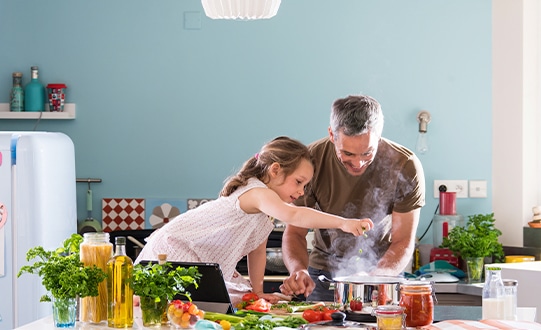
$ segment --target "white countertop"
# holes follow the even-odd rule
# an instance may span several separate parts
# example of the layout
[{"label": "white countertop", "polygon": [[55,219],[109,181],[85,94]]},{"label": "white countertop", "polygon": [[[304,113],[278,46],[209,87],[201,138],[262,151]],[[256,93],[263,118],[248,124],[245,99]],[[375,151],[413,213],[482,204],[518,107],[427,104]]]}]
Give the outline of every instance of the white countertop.
[{"label": "white countertop", "polygon": [[[60,328],[55,328],[52,315],[51,315],[17,328],[14,330],[57,330]],[[108,327],[106,321],[99,325],[89,324],[80,322],[76,322],[76,327],[71,329],[97,330],[100,329],[104,330],[106,329],[110,330],[114,328]],[[134,307],[134,326],[130,329],[157,329],[155,328],[144,327],[142,323],[141,312],[140,307]],[[168,330],[177,330],[174,326],[163,326],[159,329]]]}]

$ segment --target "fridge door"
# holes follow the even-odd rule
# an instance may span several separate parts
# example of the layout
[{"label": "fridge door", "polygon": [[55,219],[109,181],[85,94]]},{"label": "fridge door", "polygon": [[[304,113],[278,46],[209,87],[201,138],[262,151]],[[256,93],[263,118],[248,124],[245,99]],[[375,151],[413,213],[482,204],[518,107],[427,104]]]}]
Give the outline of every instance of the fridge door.
[{"label": "fridge door", "polygon": [[[0,314],[4,320],[0,322],[0,330],[13,328],[29,323],[52,313],[51,304],[39,302],[41,296],[46,293],[41,283],[41,279],[38,275],[24,274],[17,279],[17,273],[22,266],[27,264],[26,253],[31,247],[42,246],[47,250],[55,249],[67,238],[77,231],[75,156],[73,143],[69,137],[62,133],[40,132],[12,132],[10,145],[11,159],[10,173],[11,183],[11,211],[8,207],[8,221],[6,226],[6,259],[12,258],[6,262],[6,276],[0,279],[0,292],[6,292],[7,286],[11,286],[11,306],[5,306],[4,299],[0,300]],[[0,187],[0,196],[8,195],[3,184]],[[13,317],[12,325],[5,321],[8,313]],[[4,134],[10,133],[0,133],[0,137]]]},{"label": "fridge door", "polygon": [[2,264],[0,268],[4,270],[0,273],[0,290],[1,294],[0,305],[0,329],[13,329],[13,315],[12,308],[13,298],[11,268],[12,263],[11,246],[11,180],[11,158],[10,149],[11,135],[4,134],[0,134],[0,152],[1,156],[0,169],[0,202],[4,205],[7,215],[6,220],[3,226],[0,230],[0,261]]}]

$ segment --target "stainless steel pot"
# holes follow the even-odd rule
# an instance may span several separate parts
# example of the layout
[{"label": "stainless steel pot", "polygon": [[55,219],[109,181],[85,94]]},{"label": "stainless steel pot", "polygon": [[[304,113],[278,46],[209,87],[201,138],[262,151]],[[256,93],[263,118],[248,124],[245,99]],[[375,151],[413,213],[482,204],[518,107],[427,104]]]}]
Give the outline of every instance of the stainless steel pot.
[{"label": "stainless steel pot", "polygon": [[[334,302],[339,305],[339,309],[348,313],[359,314],[364,314],[371,315],[373,309],[378,306],[383,305],[398,305],[399,301],[399,284],[406,279],[401,277],[385,276],[379,276],[359,275],[333,278],[332,280],[320,274],[319,280],[323,282],[330,282],[334,284]],[[362,301],[363,307],[361,311],[350,309],[350,303],[355,300]]]}]

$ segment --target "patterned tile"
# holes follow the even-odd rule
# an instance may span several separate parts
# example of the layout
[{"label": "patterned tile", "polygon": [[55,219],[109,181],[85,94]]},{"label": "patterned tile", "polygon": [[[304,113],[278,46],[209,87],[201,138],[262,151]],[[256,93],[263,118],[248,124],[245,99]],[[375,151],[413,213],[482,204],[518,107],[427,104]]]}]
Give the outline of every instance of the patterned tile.
[{"label": "patterned tile", "polygon": [[137,230],[144,229],[145,217],[145,200],[141,198],[104,198],[102,201],[102,223],[103,231],[108,232],[119,230]]},{"label": "patterned tile", "polygon": [[187,209],[189,210],[194,209],[204,203],[214,200],[214,199],[209,198],[207,199],[203,199],[189,198],[191,199],[187,199]]},{"label": "patterned tile", "polygon": [[147,208],[145,223],[145,229],[154,229],[162,227],[166,223],[178,215],[187,211],[185,199],[175,199],[153,198],[146,198],[146,210]]}]

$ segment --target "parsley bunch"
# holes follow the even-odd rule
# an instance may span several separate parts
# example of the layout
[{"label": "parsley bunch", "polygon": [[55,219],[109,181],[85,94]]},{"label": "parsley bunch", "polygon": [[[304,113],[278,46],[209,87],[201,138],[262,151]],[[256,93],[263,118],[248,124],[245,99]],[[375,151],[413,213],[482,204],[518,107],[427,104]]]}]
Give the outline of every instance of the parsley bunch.
[{"label": "parsley bunch", "polygon": [[163,264],[154,264],[150,262],[147,264],[135,264],[133,271],[132,285],[135,295],[142,297],[153,298],[155,302],[159,302],[163,299],[172,300],[178,294],[182,294],[191,301],[190,292],[185,289],[192,285],[197,290],[198,282],[202,276],[198,271],[197,267],[193,266],[188,268],[181,267],[173,268],[171,263],[167,262]]},{"label": "parsley bunch", "polygon": [[82,235],[74,234],[63,242],[63,246],[53,251],[46,251],[43,247],[39,246],[29,249],[26,255],[26,260],[30,261],[34,259],[39,259],[32,264],[21,267],[17,275],[19,278],[23,273],[36,274],[42,278],[42,284],[50,294],[45,295],[41,297],[40,301],[51,301],[51,296],[57,299],[75,298],[79,297],[98,296],[98,284],[102,282],[107,276],[105,272],[98,267],[94,266],[86,266],[80,261],[79,250],[80,243],[83,241]]},{"label": "parsley bunch", "polygon": [[444,237],[441,247],[447,248],[454,252],[459,254],[461,258],[478,257],[494,257],[496,261],[502,261],[504,256],[503,246],[497,238],[503,233],[494,226],[495,220],[494,213],[489,214],[478,214],[470,216],[467,225],[463,227],[459,226],[453,227],[449,233],[448,237]]}]

